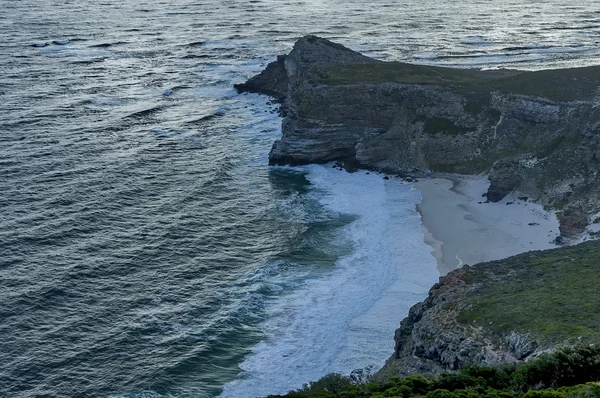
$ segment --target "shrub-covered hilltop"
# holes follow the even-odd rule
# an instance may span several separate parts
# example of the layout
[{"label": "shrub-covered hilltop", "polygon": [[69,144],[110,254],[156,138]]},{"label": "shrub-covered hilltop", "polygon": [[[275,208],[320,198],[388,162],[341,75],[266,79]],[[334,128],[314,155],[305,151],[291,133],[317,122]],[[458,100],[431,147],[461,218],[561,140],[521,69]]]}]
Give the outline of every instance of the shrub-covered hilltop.
[{"label": "shrub-covered hilltop", "polygon": [[379,374],[390,376],[457,370],[467,364],[488,365],[521,361],[558,346],[600,343],[600,241],[593,241],[577,245],[551,250],[530,252],[505,259],[462,268],[448,274],[432,287],[426,300],[413,306],[395,334],[396,351]]},{"label": "shrub-covered hilltop", "polygon": [[[490,367],[474,366],[467,366],[455,373],[443,373],[439,375],[397,377],[393,377],[385,381],[370,381],[359,383],[354,379],[334,374],[329,375],[318,381],[309,384],[302,389],[283,396],[289,398],[377,398],[392,397],[405,398],[414,397],[437,398],[473,398],[477,397],[496,398],[522,397],[527,398],[591,398],[600,397],[600,352],[600,348],[593,346],[570,349],[564,349],[551,354],[546,354],[525,364]],[[273,398],[281,396],[269,396]]]},{"label": "shrub-covered hilltop", "polygon": [[600,397],[600,358],[600,348],[595,346],[600,340],[600,240],[577,245],[545,251],[529,252],[502,260],[462,268],[451,272],[432,287],[426,300],[413,306],[395,334],[396,350],[384,367],[367,383],[356,383],[356,377],[348,378],[332,374],[287,397],[429,397],[559,397]]}]

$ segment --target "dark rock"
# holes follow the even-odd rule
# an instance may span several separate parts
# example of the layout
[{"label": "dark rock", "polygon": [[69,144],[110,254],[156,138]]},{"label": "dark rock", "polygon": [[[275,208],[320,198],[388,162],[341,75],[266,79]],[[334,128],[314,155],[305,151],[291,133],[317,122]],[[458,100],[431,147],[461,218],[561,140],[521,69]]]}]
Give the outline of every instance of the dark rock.
[{"label": "dark rock", "polygon": [[569,239],[578,237],[582,232],[584,232],[588,224],[588,218],[587,216],[580,207],[575,207],[573,208],[569,208],[564,210],[562,216],[559,221],[559,227],[562,237]]},{"label": "dark rock", "polygon": [[[450,272],[431,288],[427,297],[424,301],[413,306],[396,331],[394,353],[379,374],[387,376],[404,376],[417,373],[439,373],[457,369],[467,364],[489,366],[526,360],[556,346],[572,344],[580,332],[562,331],[549,340],[539,328],[547,319],[543,313],[537,313],[528,301],[512,303],[511,311],[528,314],[523,319],[535,318],[528,322],[521,319],[510,325],[502,315],[495,319],[494,313],[487,314],[480,308],[478,315],[470,315],[479,304],[483,309],[515,287],[522,288],[524,281],[553,282],[562,280],[567,274],[576,280],[573,286],[585,286],[584,293],[575,289],[564,290],[562,299],[572,305],[581,301],[581,294],[590,299],[595,293],[594,282],[588,280],[590,270],[596,274],[600,271],[596,266],[600,252],[600,242],[589,242],[580,245],[540,252],[530,252],[502,260],[465,267]],[[544,289],[539,287],[535,296],[543,300],[554,300],[557,293],[554,289]],[[571,322],[571,313],[561,317],[553,318],[552,322]],[[583,316],[595,316],[594,307],[581,310]],[[585,264],[586,272],[577,275],[575,271]],[[552,265],[569,263],[569,269]],[[502,327],[496,327],[496,319],[502,320]],[[586,327],[593,329],[593,322]]]},{"label": "dark rock", "polygon": [[526,358],[533,353],[538,348],[538,344],[536,340],[530,337],[516,332],[512,332],[507,338],[507,342],[509,347],[509,351],[516,359],[521,360]]},{"label": "dark rock", "polygon": [[522,178],[521,174],[522,168],[520,164],[517,160],[508,158],[499,160],[494,165],[489,176],[490,184],[486,196],[491,202],[498,202],[520,185]]},{"label": "dark rock", "polygon": [[[282,101],[282,138],[274,143],[269,156],[269,163],[295,165],[341,161],[348,170],[364,168],[401,176],[424,177],[434,172],[472,174],[489,173],[490,185],[485,197],[494,203],[516,190],[542,204],[549,206],[557,203],[580,207],[586,215],[600,211],[600,107],[595,88],[600,86],[600,67],[595,67],[527,72],[511,70],[489,71],[456,69],[378,61],[359,54],[343,46],[315,36],[307,36],[298,40],[289,55],[280,57],[261,73],[236,87],[240,92],[249,91],[268,94]],[[566,220],[563,231],[571,236],[581,230],[580,223]]]},{"label": "dark rock", "polygon": [[510,201],[505,204],[508,205],[514,204],[514,202]]},{"label": "dark rock", "polygon": [[285,62],[286,56],[278,56],[276,61],[270,63],[263,72],[253,77],[246,82],[241,84],[235,84],[234,87],[239,93],[248,92],[264,94],[274,97],[279,101],[284,101],[288,90],[288,75],[285,66]]},{"label": "dark rock", "polygon": [[526,196],[519,196],[518,199],[522,201],[528,201],[528,197]]},{"label": "dark rock", "polygon": [[530,226],[537,226],[541,224],[535,222],[531,222],[527,224]]}]

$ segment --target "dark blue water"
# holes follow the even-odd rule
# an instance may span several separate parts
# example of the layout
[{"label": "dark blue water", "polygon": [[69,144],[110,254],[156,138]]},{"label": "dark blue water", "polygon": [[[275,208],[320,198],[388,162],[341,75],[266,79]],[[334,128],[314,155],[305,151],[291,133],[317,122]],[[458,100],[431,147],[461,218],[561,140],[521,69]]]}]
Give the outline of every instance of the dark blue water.
[{"label": "dark blue water", "polygon": [[[460,66],[543,68],[597,64],[600,51],[600,11],[594,1],[484,2],[372,1],[201,1],[165,0],[146,4],[130,0],[95,2],[25,0],[2,3],[0,12],[0,396],[137,397],[147,396],[213,397],[243,370],[239,380],[228,388],[230,396],[267,392],[268,362],[282,370],[273,393],[329,371],[363,366],[386,358],[387,346],[375,358],[352,352],[362,326],[380,330],[372,315],[384,307],[380,299],[397,278],[394,263],[429,266],[414,210],[415,193],[401,183],[380,183],[373,175],[347,180],[323,168],[288,169],[267,167],[267,152],[280,130],[276,109],[259,96],[236,94],[231,86],[258,71],[277,54],[287,52],[297,37],[309,33],[320,34],[380,58]],[[286,385],[286,363],[295,366],[318,357],[294,361],[281,357],[294,347],[299,351],[313,343],[336,348],[322,367]],[[401,305],[386,328],[393,328],[407,307],[424,295],[432,275],[423,270],[423,277],[406,284],[419,287],[392,297]],[[353,296],[332,284],[351,286],[353,272],[365,273],[382,252],[387,263],[363,283],[368,289]],[[382,248],[356,231],[366,230],[376,237],[403,221],[405,234]],[[356,180],[372,188],[372,210],[342,195],[353,187]],[[323,322],[328,305],[337,306],[335,323]],[[339,347],[328,340],[328,328],[341,335]],[[388,329],[375,342],[387,341]],[[316,333],[306,333],[308,321]]]}]

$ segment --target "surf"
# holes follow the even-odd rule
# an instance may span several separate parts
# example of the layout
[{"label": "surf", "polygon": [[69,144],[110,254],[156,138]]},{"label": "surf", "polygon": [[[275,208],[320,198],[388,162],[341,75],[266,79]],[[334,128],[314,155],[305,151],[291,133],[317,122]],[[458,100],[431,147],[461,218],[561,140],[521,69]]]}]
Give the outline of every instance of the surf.
[{"label": "surf", "polygon": [[221,398],[252,397],[284,393],[333,372],[347,374],[356,369],[378,369],[393,352],[393,341],[390,337],[412,305],[424,298],[429,287],[439,277],[434,259],[430,255],[431,248],[426,245],[415,206],[420,200],[420,195],[411,185],[395,179],[385,180],[378,174],[361,171],[352,174],[334,169],[328,164],[302,167],[320,205],[333,214],[351,216],[353,220],[338,230],[338,243],[348,245],[351,249],[348,254],[342,256],[328,269],[317,269],[306,279],[271,303],[266,321],[261,325],[266,338],[256,345],[240,367],[242,371],[237,379],[224,387]]}]

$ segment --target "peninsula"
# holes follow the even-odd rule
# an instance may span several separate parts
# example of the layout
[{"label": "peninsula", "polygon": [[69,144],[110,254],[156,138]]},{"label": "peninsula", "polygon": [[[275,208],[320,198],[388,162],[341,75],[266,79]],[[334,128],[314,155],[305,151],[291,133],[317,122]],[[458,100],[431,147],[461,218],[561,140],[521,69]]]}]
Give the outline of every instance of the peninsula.
[{"label": "peninsula", "polygon": [[486,195],[488,201],[497,202],[511,192],[516,192],[550,209],[560,210],[560,242],[577,240],[597,217],[600,205],[600,67],[535,71],[454,69],[374,60],[333,42],[314,36],[307,36],[298,40],[290,54],[281,56],[261,73],[242,84],[236,85],[237,90],[267,94],[281,101],[283,114],[282,137],[272,146],[270,164],[292,165],[340,161],[348,169],[364,168],[411,178],[429,176],[433,173],[488,174],[490,183]]},{"label": "peninsula", "polygon": [[[337,162],[348,170],[368,169],[415,181],[425,197],[421,207],[423,218],[446,211],[454,213],[453,226],[477,218],[476,204],[523,206],[509,224],[497,215],[490,223],[507,224],[495,231],[523,241],[513,252],[500,246],[457,254],[458,264],[453,264],[436,249],[443,276],[425,301],[414,306],[395,334],[396,350],[378,376],[385,377],[454,371],[466,365],[492,365],[522,362],[559,347],[598,343],[600,305],[596,288],[600,275],[600,241],[560,247],[596,238],[600,227],[600,67],[535,71],[454,69],[374,60],[323,38],[308,36],[299,39],[290,53],[269,64],[262,73],[235,87],[240,92],[256,92],[274,97],[282,105],[282,138],[274,143],[268,159],[272,165],[288,165]],[[427,199],[442,189],[468,198],[468,203]],[[475,228],[470,239],[478,240],[488,231]],[[443,239],[449,248],[454,244],[450,235]]]}]

